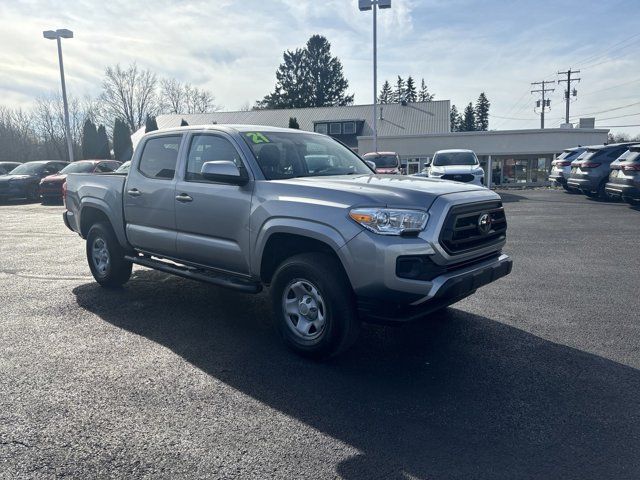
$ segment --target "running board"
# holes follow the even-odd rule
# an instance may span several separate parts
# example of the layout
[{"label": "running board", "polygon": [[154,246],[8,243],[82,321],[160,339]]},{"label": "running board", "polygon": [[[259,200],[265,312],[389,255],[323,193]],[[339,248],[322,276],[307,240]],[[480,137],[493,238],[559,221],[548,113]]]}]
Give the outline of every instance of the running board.
[{"label": "running board", "polygon": [[260,283],[242,279],[231,275],[227,275],[209,270],[200,269],[168,263],[146,257],[126,255],[125,259],[133,263],[160,271],[186,278],[211,284],[222,287],[236,290],[247,293],[258,293],[263,289]]}]

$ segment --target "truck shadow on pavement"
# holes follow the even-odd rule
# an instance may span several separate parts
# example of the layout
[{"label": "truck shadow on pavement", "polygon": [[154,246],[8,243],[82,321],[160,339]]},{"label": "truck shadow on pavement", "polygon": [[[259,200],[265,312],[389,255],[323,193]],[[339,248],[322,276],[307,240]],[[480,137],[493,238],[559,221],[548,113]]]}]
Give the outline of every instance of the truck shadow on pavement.
[{"label": "truck shadow on pavement", "polygon": [[268,297],[239,294],[150,271],[138,271],[122,290],[106,290],[91,282],[73,289],[79,305],[115,326],[159,343],[210,375],[269,406],[359,450],[360,454],[336,464],[336,473],[345,478],[514,479],[521,478],[640,479],[640,371],[603,358],[551,342],[493,320],[452,308],[426,322],[399,327],[366,327],[358,344],[347,355],[323,364],[300,359],[282,348],[271,325]]}]

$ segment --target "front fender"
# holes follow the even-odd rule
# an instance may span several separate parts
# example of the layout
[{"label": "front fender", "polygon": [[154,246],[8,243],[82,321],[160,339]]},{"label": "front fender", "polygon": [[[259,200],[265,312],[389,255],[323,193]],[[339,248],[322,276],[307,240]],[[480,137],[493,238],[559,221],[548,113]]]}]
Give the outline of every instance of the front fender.
[{"label": "front fender", "polygon": [[294,234],[311,238],[322,242],[330,246],[338,256],[344,265],[346,265],[342,256],[345,253],[340,249],[359,232],[353,231],[349,238],[345,238],[336,228],[326,224],[309,220],[289,217],[278,217],[271,218],[264,223],[257,234],[253,250],[256,254],[252,256],[252,272],[255,272],[259,277],[261,268],[262,256],[266,245],[269,239],[273,234],[280,233]]}]

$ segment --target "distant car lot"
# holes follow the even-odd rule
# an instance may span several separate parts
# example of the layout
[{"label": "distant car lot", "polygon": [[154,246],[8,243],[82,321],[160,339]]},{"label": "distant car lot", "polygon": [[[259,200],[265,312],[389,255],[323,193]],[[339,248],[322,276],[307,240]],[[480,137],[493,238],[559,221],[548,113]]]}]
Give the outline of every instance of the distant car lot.
[{"label": "distant car lot", "polygon": [[513,273],[429,321],[400,328],[368,327],[353,351],[331,363],[319,364],[303,360],[278,347],[271,324],[268,296],[241,295],[139,268],[123,290],[106,291],[95,284],[87,268],[83,245],[61,224],[62,207],[13,202],[0,207],[0,478],[76,477],[343,478],[492,478],[635,479],[640,478],[640,331],[638,327],[640,272],[640,208],[549,190],[504,192],[510,230],[506,252],[514,258]]}]

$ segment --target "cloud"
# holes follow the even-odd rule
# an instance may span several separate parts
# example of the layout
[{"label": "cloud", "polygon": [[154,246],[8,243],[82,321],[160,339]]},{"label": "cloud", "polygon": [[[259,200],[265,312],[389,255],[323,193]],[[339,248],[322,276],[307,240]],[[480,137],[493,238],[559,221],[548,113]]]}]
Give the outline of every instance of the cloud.
[{"label": "cloud", "polygon": [[[76,97],[99,94],[105,66],[133,62],[157,72],[160,77],[174,77],[211,90],[219,103],[232,110],[260,98],[272,90],[283,50],[302,46],[313,33],[327,35],[334,53],[340,57],[357,103],[368,103],[372,97],[371,12],[359,12],[356,0],[301,1],[297,0],[222,0],[156,1],[112,0],[100,3],[90,0],[47,1],[43,0],[0,2],[0,87],[4,104],[28,106],[34,97],[58,88],[59,82],[55,43],[42,38],[42,30],[65,27],[73,30],[76,38],[63,41],[68,88]],[[594,94],[588,94],[640,76],[640,38],[609,48],[636,33],[640,4],[635,0],[592,4],[574,0],[543,0],[535,5],[525,1],[510,2],[459,0],[393,0],[393,8],[379,12],[379,84],[398,75],[423,78],[439,99],[450,99],[461,108],[484,90],[491,100],[493,115],[526,120],[492,119],[491,128],[536,128],[539,119],[533,111],[534,97],[528,93],[530,82],[557,76],[556,72],[572,66],[584,67],[577,101],[571,107],[577,113],[598,111],[622,105],[637,92],[640,81]],[[556,87],[549,116],[554,122],[562,116],[562,87]],[[624,123],[640,123],[640,116],[627,118]],[[599,54],[595,62],[579,62]]]}]

